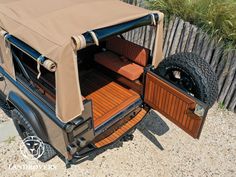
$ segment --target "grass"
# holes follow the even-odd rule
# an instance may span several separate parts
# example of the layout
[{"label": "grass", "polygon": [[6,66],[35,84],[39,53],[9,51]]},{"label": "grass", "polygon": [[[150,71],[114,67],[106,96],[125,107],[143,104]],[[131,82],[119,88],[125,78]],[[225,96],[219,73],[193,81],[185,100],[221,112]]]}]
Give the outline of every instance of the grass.
[{"label": "grass", "polygon": [[16,138],[15,136],[11,137],[8,137],[8,139],[4,141],[5,143],[10,144],[13,142],[15,142]]},{"label": "grass", "polygon": [[219,41],[225,41],[230,48],[235,48],[236,42],[236,0],[146,0],[146,5],[151,9],[157,9],[165,13],[168,17],[174,15],[179,17],[189,22],[198,26],[210,34],[218,37]]},{"label": "grass", "polygon": [[225,110],[225,106],[223,102],[219,102],[218,105],[218,109]]}]

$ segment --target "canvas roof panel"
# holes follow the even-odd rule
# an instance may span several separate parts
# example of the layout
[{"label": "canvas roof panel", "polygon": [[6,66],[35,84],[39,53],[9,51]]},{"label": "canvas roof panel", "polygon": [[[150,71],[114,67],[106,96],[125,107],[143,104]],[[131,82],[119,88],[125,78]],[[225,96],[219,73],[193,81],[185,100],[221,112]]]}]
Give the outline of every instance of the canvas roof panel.
[{"label": "canvas roof panel", "polygon": [[7,0],[0,0],[0,26],[8,32],[18,38],[24,41],[43,54],[56,61],[58,60],[57,56],[53,53],[58,47],[62,47],[70,42],[71,36],[75,35],[79,35],[88,31],[121,23],[133,20],[146,15],[150,13],[150,11],[129,5],[118,0],[94,0],[90,1],[86,0],[13,0],[5,1]]}]

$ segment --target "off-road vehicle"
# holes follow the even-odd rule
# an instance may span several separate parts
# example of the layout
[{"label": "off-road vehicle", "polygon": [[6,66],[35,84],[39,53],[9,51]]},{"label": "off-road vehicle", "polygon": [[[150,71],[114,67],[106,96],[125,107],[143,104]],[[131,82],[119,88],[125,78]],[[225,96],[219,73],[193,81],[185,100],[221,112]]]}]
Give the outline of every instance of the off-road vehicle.
[{"label": "off-road vehicle", "polygon": [[[217,97],[217,79],[209,64],[203,59],[192,53],[183,53],[174,55],[164,59],[162,54],[163,40],[163,25],[164,15],[160,12],[147,10],[129,5],[117,0],[95,0],[91,1],[83,0],[0,0],[0,82],[0,87],[3,104],[3,109],[8,110],[20,135],[23,139],[29,136],[38,136],[45,144],[45,152],[38,160],[46,161],[57,155],[64,159],[67,165],[71,164],[81,158],[88,156],[96,150],[107,146],[121,139],[132,139],[132,134],[137,126],[149,112],[151,108],[155,109],[172,121],[186,132],[195,138],[199,138],[208,110],[213,104]],[[146,48],[125,38],[127,32],[145,26],[155,28],[156,36],[151,49]]]}]

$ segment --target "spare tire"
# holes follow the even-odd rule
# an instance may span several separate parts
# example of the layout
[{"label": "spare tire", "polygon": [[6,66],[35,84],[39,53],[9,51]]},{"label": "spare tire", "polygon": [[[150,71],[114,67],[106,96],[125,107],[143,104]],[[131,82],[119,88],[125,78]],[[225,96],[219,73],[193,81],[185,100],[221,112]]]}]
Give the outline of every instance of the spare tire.
[{"label": "spare tire", "polygon": [[156,74],[169,81],[190,95],[196,98],[205,103],[210,107],[212,107],[216,100],[218,96],[218,88],[217,79],[216,75],[210,65],[204,60],[198,56],[192,53],[180,53],[171,56],[163,60],[159,65],[155,71]]}]

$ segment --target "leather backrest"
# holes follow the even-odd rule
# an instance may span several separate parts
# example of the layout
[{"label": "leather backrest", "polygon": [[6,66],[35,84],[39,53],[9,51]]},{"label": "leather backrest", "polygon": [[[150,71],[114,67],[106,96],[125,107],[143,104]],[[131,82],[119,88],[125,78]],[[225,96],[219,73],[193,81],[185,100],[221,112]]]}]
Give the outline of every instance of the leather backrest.
[{"label": "leather backrest", "polygon": [[147,64],[150,52],[150,50],[138,45],[126,40],[122,39],[118,37],[114,37],[109,39],[108,39],[106,44],[106,48],[111,51],[115,52],[117,54],[125,57],[140,65],[145,67]]}]

